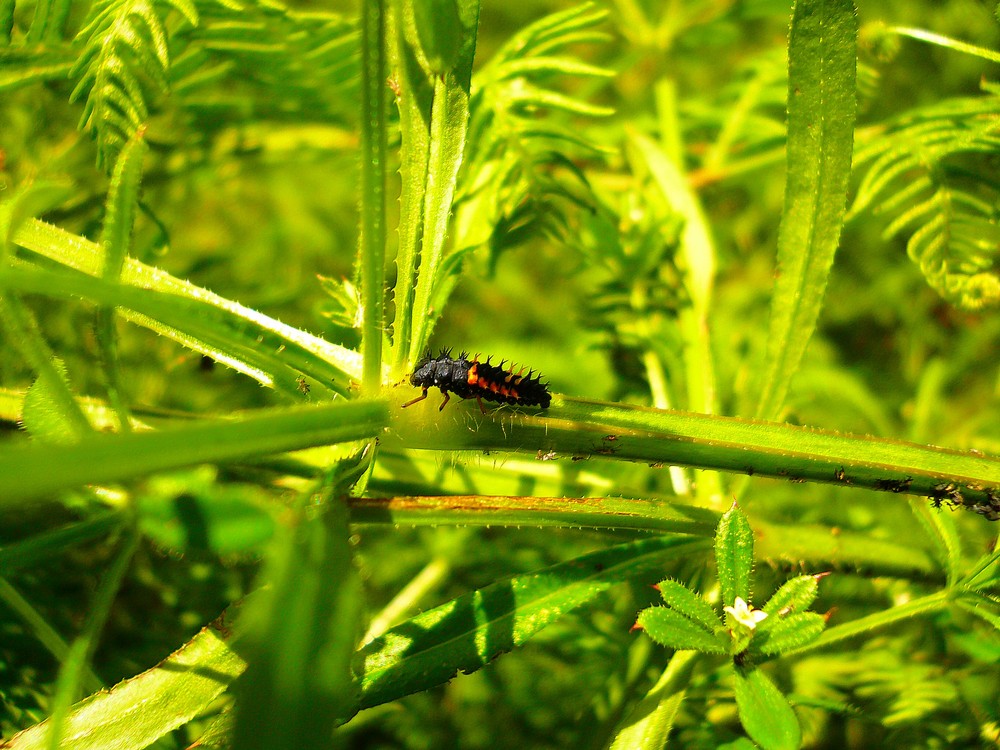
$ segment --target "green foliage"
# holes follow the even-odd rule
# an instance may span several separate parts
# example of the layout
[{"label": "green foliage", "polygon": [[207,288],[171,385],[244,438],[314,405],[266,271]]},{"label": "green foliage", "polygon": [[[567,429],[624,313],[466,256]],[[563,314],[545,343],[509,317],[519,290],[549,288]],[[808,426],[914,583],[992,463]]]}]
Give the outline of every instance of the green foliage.
[{"label": "green foliage", "polygon": [[866,170],[850,211],[854,215],[870,210],[893,218],[882,234],[886,239],[907,235],[907,252],[933,288],[950,303],[971,310],[1000,304],[1000,280],[996,207],[1000,191],[990,160],[1000,145],[999,90],[989,85],[984,96],[958,99],[916,109],[885,125],[885,132],[859,148],[854,161]]},{"label": "green foliage", "polygon": [[[749,582],[754,555],[752,530],[745,514],[735,505],[721,518],[715,538],[716,567],[726,614],[724,624],[708,603],[677,581],[665,580],[658,586],[667,607],[654,606],[640,612],[636,625],[660,645],[679,651],[694,650],[706,654],[731,656],[734,693],[741,723],[750,737],[761,747],[775,748],[798,747],[802,737],[798,722],[786,698],[756,663],[767,657],[778,657],[784,652],[805,647],[820,637],[825,625],[824,617],[805,611],[817,596],[817,579],[811,576],[802,576],[784,583],[761,610],[755,610],[749,603]],[[676,690],[657,695],[658,702],[676,700]]]},{"label": "green foliage", "polygon": [[[970,746],[997,738],[1000,685],[1000,556],[992,523],[1000,518],[1000,403],[996,400],[998,135],[996,19],[958,0],[859,9],[844,0],[737,3],[498,3],[491,0],[378,0],[319,9],[295,0],[0,1],[0,695],[0,734],[5,748],[362,747],[559,748]],[[549,381],[550,408],[413,400],[412,363],[432,344],[523,363]]]},{"label": "green foliage", "polygon": [[167,79],[170,63],[168,34],[162,15],[171,10],[181,14],[192,25],[198,25],[198,13],[194,4],[185,0],[169,0],[158,5],[148,0],[105,0],[92,6],[87,23],[77,35],[85,47],[70,74],[80,79],[71,98],[87,97],[80,125],[89,129],[97,139],[99,163],[109,166],[114,163],[126,142],[135,136],[149,116],[149,101],[153,96],[166,94],[168,86]]}]

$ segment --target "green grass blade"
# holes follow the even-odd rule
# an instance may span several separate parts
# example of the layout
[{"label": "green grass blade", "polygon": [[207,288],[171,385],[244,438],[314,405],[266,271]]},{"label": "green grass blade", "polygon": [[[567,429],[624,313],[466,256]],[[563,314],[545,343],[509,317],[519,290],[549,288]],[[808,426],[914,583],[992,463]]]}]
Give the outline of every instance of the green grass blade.
[{"label": "green grass blade", "polygon": [[[95,693],[77,705],[65,722],[61,750],[143,750],[158,739],[203,713],[245,668],[245,661],[231,648],[235,641],[233,627],[237,608],[233,607],[211,625],[205,628],[180,649],[154,668],[121,683],[107,692]],[[5,746],[5,750],[40,750],[44,747],[49,724],[42,722],[14,736]]]},{"label": "green grass blade", "polygon": [[936,45],[962,53],[978,57],[991,62],[1000,63],[1000,52],[992,49],[982,47],[931,32],[923,29],[906,27],[891,27],[886,31],[930,44]]},{"label": "green grass blade", "polygon": [[0,546],[0,568],[6,573],[22,568],[26,568],[64,553],[73,546],[86,543],[103,536],[123,525],[125,518],[124,514],[118,511],[104,512],[82,521],[65,525],[14,543]]},{"label": "green grass blade", "polygon": [[390,498],[351,498],[350,503],[352,521],[356,523],[380,523],[430,525],[464,525],[561,527],[612,530],[630,529],[654,532],[691,534],[703,537],[711,537],[718,522],[718,514],[707,509],[683,504],[632,498],[582,498],[466,495],[449,496],[406,496]]},{"label": "green grass blade", "polygon": [[[268,585],[246,608],[241,625],[248,629],[242,651],[249,665],[240,682],[232,747],[269,749],[327,747],[333,728],[355,712],[357,692],[350,666],[360,632],[361,582],[352,566],[346,506],[331,497],[337,490],[330,481],[319,493],[309,491],[301,496],[295,517],[263,576]],[[311,512],[318,494],[325,495],[323,511],[319,516]]]},{"label": "green grass blade", "polygon": [[[118,283],[131,245],[131,236],[138,204],[143,161],[148,148],[144,139],[145,129],[141,129],[129,140],[117,158],[110,185],[100,243],[104,253],[102,277],[107,283]],[[118,343],[114,307],[102,306],[97,310],[96,335],[106,382],[108,401],[117,416],[118,430],[127,432],[131,430],[131,420],[123,391],[121,374],[118,359]]]},{"label": "green grass blade", "polygon": [[[479,0],[461,0],[458,10],[463,28],[462,44],[454,68],[441,75],[429,75],[433,92],[431,100],[423,103],[431,108],[420,113],[428,125],[427,170],[423,184],[419,271],[415,287],[411,321],[402,321],[403,329],[413,331],[408,346],[408,361],[412,362],[419,358],[427,344],[433,325],[442,310],[433,307],[436,288],[441,282],[442,265],[445,259],[445,245],[459,169],[464,151],[469,115],[469,103],[472,67],[475,52],[479,13]],[[401,295],[407,290],[410,282],[400,277]],[[427,84],[421,83],[420,88],[426,90]]]},{"label": "green grass blade", "polygon": [[778,276],[774,293],[766,359],[756,417],[773,419],[781,412],[790,382],[816,325],[842,225],[851,164],[856,106],[856,51],[857,21],[851,0],[798,0],[794,6],[789,45],[787,173],[784,210],[778,235]]},{"label": "green grass blade", "polygon": [[674,721],[684,699],[694,668],[702,657],[700,653],[693,651],[680,651],[672,656],[669,664],[654,687],[650,690],[621,723],[608,750],[661,750],[666,746]]},{"label": "green grass blade", "polygon": [[[271,344],[265,346],[255,335],[261,331],[258,326],[200,299],[110,283],[75,273],[34,270],[23,264],[0,273],[0,287],[61,298],[80,296],[102,306],[123,308],[122,315],[173,338],[195,350],[203,352],[264,384],[300,401],[300,377],[308,377],[329,394],[326,364],[317,360],[302,348],[291,343],[279,343],[270,336]],[[347,391],[346,382],[341,387]]]},{"label": "green grass blade", "polygon": [[[22,594],[4,578],[0,576],[0,599],[9,611],[17,615],[32,635],[59,661],[67,659],[70,653],[70,646],[52,626],[47,618],[40,613]],[[88,690],[95,691],[102,689],[104,685],[99,678],[89,667],[85,667],[82,674],[82,683]]]},{"label": "green grass blade", "polygon": [[[219,361],[269,386],[273,385],[265,373],[243,362],[243,351],[254,351],[293,368],[319,385],[330,384],[336,393],[347,394],[352,380],[361,380],[361,359],[359,353],[331,343],[274,319],[133,259],[127,259],[121,280],[131,286],[184,297],[216,309],[214,314],[230,332],[219,342],[207,343],[147,316],[122,312],[123,316]],[[104,255],[97,244],[38,220],[29,220],[14,233],[12,239],[14,244],[93,277],[99,277]],[[237,351],[231,354],[228,342],[232,342]],[[268,353],[280,352],[280,359]]]},{"label": "green grass blade", "polygon": [[351,403],[342,402],[313,407],[263,410],[240,419],[211,421],[158,432],[133,433],[125,435],[96,435],[71,446],[60,447],[30,446],[6,450],[0,457],[0,508],[6,510],[59,491],[84,484],[122,481],[149,473],[201,463],[217,462],[374,437],[382,430],[387,420],[386,404],[379,400]]},{"label": "green grass blade", "polygon": [[104,574],[94,596],[83,631],[71,645],[67,658],[63,661],[56,684],[52,714],[48,722],[48,743],[50,750],[59,750],[62,745],[64,726],[70,708],[86,678],[88,667],[100,635],[125,575],[136,551],[141,537],[137,530],[130,529],[119,551],[109,568]]},{"label": "green grass blade", "polygon": [[379,705],[448,681],[460,671],[467,673],[477,670],[499,655],[523,644],[539,630],[617,583],[642,577],[655,580],[666,561],[674,557],[707,554],[711,544],[707,540],[670,537],[658,538],[616,546],[535,572],[498,581],[483,589],[466,594],[446,604],[426,612],[392,629],[361,650],[358,663],[364,666],[361,708]]},{"label": "green grass blade", "polygon": [[385,318],[384,303],[385,299],[386,207],[385,197],[386,179],[386,44],[385,35],[387,0],[367,0],[361,4],[362,87],[361,91],[361,222],[359,264],[362,300],[363,388],[369,394],[377,392],[382,380],[382,351]]}]

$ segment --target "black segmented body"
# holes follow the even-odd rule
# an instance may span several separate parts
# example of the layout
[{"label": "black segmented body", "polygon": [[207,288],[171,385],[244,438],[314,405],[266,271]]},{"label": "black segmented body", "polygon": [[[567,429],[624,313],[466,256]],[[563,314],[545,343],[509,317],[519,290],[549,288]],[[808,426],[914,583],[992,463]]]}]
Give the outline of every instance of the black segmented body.
[{"label": "black segmented body", "polygon": [[530,371],[525,376],[523,367],[515,372],[515,364],[505,368],[503,360],[498,367],[489,360],[480,363],[477,356],[470,358],[465,351],[456,360],[450,356],[450,350],[442,350],[437,357],[432,357],[429,352],[418,364],[410,378],[411,384],[422,388],[423,394],[404,405],[409,406],[427,397],[427,390],[432,387],[438,387],[446,397],[440,408],[444,408],[453,393],[462,398],[477,398],[482,409],[482,399],[495,402],[549,408],[551,397],[546,384],[541,382],[539,376]]}]

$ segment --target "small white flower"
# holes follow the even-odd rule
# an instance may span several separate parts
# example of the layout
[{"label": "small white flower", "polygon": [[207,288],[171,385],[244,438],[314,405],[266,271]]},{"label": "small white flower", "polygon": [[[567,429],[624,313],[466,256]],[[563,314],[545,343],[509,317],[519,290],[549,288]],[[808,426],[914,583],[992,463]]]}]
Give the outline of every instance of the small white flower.
[{"label": "small white flower", "polygon": [[723,609],[729,614],[739,623],[748,629],[753,630],[762,621],[768,616],[764,611],[752,609],[742,598],[736,597],[733,606],[727,606]]}]

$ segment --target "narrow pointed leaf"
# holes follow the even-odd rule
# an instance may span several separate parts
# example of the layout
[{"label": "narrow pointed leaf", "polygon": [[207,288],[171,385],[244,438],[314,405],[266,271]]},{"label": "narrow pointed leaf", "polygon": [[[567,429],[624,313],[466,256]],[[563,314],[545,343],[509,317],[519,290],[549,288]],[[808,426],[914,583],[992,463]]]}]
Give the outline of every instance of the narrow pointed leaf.
[{"label": "narrow pointed leaf", "polygon": [[364,673],[361,708],[378,705],[446,682],[461,672],[469,673],[477,670],[502,653],[521,645],[542,628],[616,584],[624,581],[653,575],[671,558],[705,549],[705,540],[660,537],[617,546],[581,557],[537,572],[502,580],[426,612],[394,628],[365,647],[359,654],[359,667]]},{"label": "narrow pointed leaf", "polygon": [[816,577],[807,575],[797,577],[785,582],[771,597],[761,609],[769,615],[776,615],[783,611],[802,612],[808,609],[818,594],[818,581]]},{"label": "narrow pointed leaf", "polygon": [[735,696],[740,720],[751,739],[765,750],[797,750],[801,743],[801,731],[797,718],[785,697],[759,668],[744,669],[736,667],[734,671]]},{"label": "narrow pointed leaf", "polygon": [[668,579],[661,582],[658,587],[663,599],[671,609],[683,615],[701,626],[709,632],[713,632],[722,625],[718,615],[714,609],[707,601],[678,582]]},{"label": "narrow pointed leaf", "polygon": [[779,274],[774,293],[766,361],[756,417],[767,419],[777,417],[783,406],[787,390],[816,324],[842,226],[851,164],[856,104],[857,21],[851,0],[797,0],[794,7],[789,42],[787,177],[784,208],[778,238]]},{"label": "narrow pointed leaf", "polygon": [[734,506],[722,517],[717,531],[715,543],[715,553],[723,601],[726,606],[732,606],[738,597],[750,603],[750,579],[753,562],[753,532],[746,517],[738,507]]},{"label": "narrow pointed leaf", "polygon": [[723,654],[728,653],[728,638],[722,638],[706,630],[698,624],[675,611],[665,607],[655,606],[641,611],[636,623],[655,641],[662,646],[678,650],[692,649],[708,653]]},{"label": "narrow pointed leaf", "polygon": [[826,621],[822,615],[810,612],[803,612],[789,615],[785,617],[770,617],[763,622],[774,622],[766,631],[758,631],[752,642],[752,650],[767,655],[775,655],[790,650],[800,648],[816,640],[825,629]]}]

